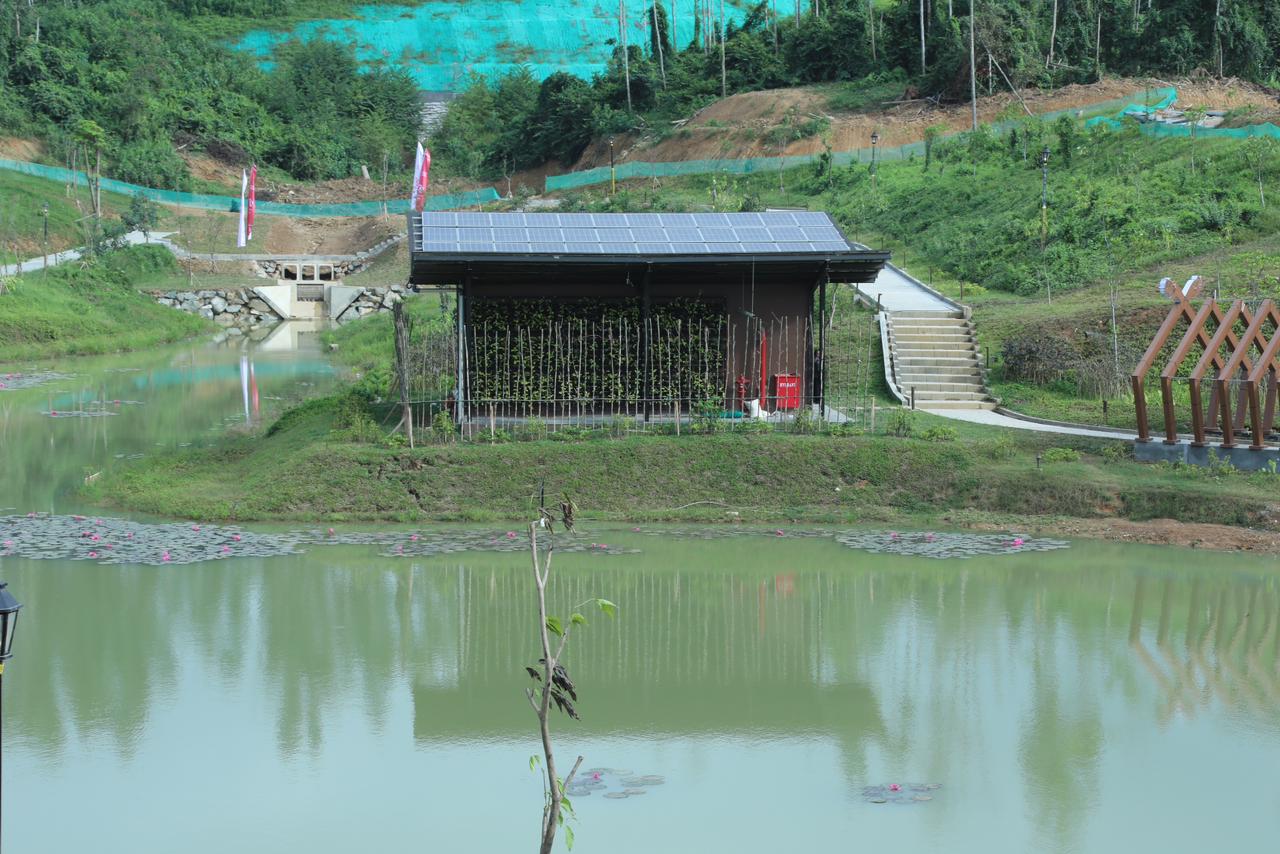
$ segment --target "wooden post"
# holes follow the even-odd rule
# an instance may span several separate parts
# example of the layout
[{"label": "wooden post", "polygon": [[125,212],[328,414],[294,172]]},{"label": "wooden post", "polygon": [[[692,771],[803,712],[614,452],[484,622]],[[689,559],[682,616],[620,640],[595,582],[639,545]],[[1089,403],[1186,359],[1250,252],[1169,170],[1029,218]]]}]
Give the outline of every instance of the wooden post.
[{"label": "wooden post", "polygon": [[873,434],[875,433],[876,408],[876,400],[874,396],[872,396],[870,406],[870,415],[869,432]]},{"label": "wooden post", "polygon": [[410,449],[414,447],[413,419],[410,397],[408,364],[409,356],[409,325],[402,300],[393,304],[393,311],[396,365],[396,373],[399,386],[402,411],[401,421],[396,429],[405,427]]}]

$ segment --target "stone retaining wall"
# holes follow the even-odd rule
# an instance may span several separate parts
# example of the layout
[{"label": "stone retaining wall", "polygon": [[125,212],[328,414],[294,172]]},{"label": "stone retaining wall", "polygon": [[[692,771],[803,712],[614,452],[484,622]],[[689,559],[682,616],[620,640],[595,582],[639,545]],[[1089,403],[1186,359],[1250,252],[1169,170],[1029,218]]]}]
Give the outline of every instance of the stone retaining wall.
[{"label": "stone retaining wall", "polygon": [[266,301],[255,295],[252,288],[189,291],[153,291],[153,295],[159,303],[205,317],[226,328],[241,331],[256,329],[263,325],[275,324],[281,320]]}]

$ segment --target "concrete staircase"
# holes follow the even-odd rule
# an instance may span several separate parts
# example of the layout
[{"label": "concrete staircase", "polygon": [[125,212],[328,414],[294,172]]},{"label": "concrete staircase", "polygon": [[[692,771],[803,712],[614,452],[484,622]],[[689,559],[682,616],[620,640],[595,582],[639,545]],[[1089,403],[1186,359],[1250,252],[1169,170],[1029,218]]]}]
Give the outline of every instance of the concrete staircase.
[{"label": "concrete staircase", "polygon": [[997,402],[985,387],[985,374],[972,323],[961,311],[902,310],[883,312],[889,378],[896,387],[899,399],[910,406],[914,395],[914,407],[921,409],[995,409]]}]

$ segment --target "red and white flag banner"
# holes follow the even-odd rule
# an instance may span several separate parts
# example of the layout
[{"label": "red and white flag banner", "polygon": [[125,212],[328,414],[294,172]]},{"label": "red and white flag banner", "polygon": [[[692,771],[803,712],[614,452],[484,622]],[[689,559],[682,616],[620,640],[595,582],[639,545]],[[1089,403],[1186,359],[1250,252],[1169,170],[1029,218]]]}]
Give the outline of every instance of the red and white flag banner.
[{"label": "red and white flag banner", "polygon": [[256,208],[256,182],[257,170],[255,164],[250,169],[248,181],[248,192],[246,226],[246,241],[252,240],[254,223]]},{"label": "red and white flag banner", "polygon": [[247,171],[242,170],[242,188],[240,200],[238,232],[237,237],[237,247],[246,247],[247,237],[246,225],[247,221],[246,198],[248,183],[248,176]]},{"label": "red and white flag banner", "polygon": [[431,164],[431,156],[429,150],[424,149],[419,141],[417,148],[415,159],[413,183],[410,201],[412,210],[417,211],[424,210],[426,194],[429,183],[429,172]]}]

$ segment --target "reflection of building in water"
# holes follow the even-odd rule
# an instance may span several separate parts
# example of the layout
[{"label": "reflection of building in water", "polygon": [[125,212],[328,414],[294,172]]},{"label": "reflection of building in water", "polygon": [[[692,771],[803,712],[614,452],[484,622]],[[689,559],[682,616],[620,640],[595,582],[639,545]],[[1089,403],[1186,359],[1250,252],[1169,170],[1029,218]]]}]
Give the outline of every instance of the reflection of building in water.
[{"label": "reflection of building in water", "polygon": [[[1189,585],[1166,578],[1157,585],[1145,576],[1136,583],[1128,640],[1134,655],[1159,688],[1164,699],[1157,716],[1162,724],[1178,717],[1192,717],[1215,704],[1240,705],[1254,711],[1274,715],[1280,696],[1280,594],[1270,582],[1243,583],[1239,578],[1224,578],[1221,582],[1192,581]],[[1153,631],[1142,622],[1149,600],[1158,596],[1158,618]]]}]

